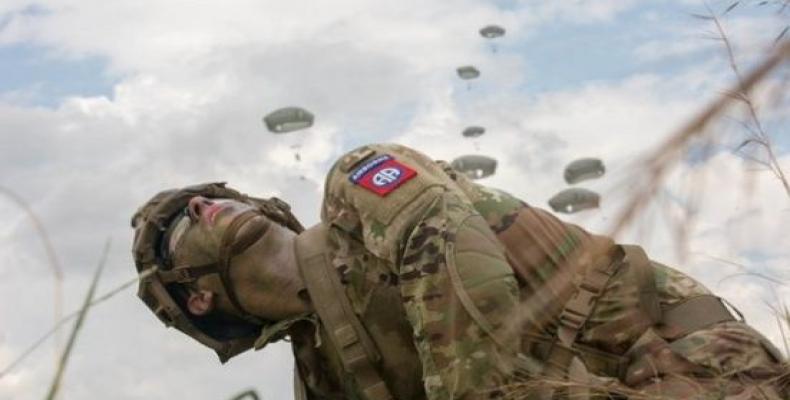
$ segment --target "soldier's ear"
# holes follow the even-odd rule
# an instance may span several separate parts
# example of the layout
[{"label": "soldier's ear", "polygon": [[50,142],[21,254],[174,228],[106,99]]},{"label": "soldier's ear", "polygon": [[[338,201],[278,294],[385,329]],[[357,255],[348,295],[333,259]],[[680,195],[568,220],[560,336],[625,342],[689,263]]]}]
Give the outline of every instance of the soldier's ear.
[{"label": "soldier's ear", "polygon": [[189,312],[194,315],[201,316],[208,314],[214,309],[215,304],[214,293],[207,290],[201,289],[199,290],[191,291],[188,299],[187,300],[187,307]]}]

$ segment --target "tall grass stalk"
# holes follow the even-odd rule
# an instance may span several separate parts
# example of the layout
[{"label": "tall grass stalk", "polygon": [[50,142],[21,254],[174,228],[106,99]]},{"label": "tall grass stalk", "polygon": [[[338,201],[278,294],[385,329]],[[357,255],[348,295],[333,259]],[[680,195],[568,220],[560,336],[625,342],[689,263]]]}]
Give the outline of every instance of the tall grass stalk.
[{"label": "tall grass stalk", "polygon": [[98,282],[102,272],[105,266],[110,247],[110,240],[108,239],[105,245],[90,286],[86,294],[84,302],[65,347],[61,355],[57,368],[46,397],[47,400],[54,400],[57,395],[67,363],[69,359],[77,337],[81,330],[91,302],[93,299]]},{"label": "tall grass stalk", "polygon": [[[781,183],[788,197],[790,198],[790,184],[776,157],[772,143],[769,135],[764,128],[750,90],[742,90],[733,93],[733,97],[744,105],[748,113],[748,122],[742,124],[747,131],[749,137],[741,143],[736,151],[750,145],[756,145],[763,149],[766,155],[767,161],[756,159],[752,160],[768,168]],[[714,24],[716,28],[718,36],[724,46],[726,52],[729,65],[739,84],[743,82],[743,77],[735,57],[731,41],[724,28],[719,17],[715,13],[708,9],[710,19]],[[785,31],[777,37],[776,45],[780,43]],[[784,45],[788,43],[786,39]]]}]

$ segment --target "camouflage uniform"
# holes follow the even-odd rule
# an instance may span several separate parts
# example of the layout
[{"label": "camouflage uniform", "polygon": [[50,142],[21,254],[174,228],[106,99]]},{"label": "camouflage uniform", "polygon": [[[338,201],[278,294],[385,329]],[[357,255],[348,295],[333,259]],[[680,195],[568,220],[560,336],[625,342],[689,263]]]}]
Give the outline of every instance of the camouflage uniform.
[{"label": "camouflage uniform", "polygon": [[[413,150],[397,145],[369,145],[347,154],[336,163],[327,177],[321,222],[329,227],[328,246],[332,265],[337,269],[351,304],[380,352],[380,372],[395,399],[420,399],[491,398],[503,394],[497,389],[514,382],[519,359],[542,359],[540,344],[553,341],[564,304],[569,300],[586,269],[615,262],[617,246],[608,238],[589,234],[577,226],[563,223],[545,211],[530,207],[506,193],[480,186],[457,174],[447,164],[438,163]],[[589,373],[605,378],[618,379],[631,387],[655,389],[659,378],[671,383],[676,375],[693,378],[659,386],[659,391],[688,397],[696,393],[698,381],[704,383],[709,394],[721,375],[729,378],[723,390],[731,394],[744,390],[739,381],[778,375],[778,360],[768,352],[766,340],[741,322],[725,322],[678,338],[657,328],[644,309],[643,272],[625,265],[617,270],[580,333],[577,346]],[[257,348],[287,332],[291,337],[299,371],[312,398],[361,398],[351,375],[345,371],[319,319],[307,315],[266,330]],[[654,290],[662,308],[709,291],[692,279],[664,265],[652,262]],[[357,179],[386,154],[417,174],[398,177],[387,193],[376,193]],[[618,362],[608,363],[590,355],[597,351]]]}]

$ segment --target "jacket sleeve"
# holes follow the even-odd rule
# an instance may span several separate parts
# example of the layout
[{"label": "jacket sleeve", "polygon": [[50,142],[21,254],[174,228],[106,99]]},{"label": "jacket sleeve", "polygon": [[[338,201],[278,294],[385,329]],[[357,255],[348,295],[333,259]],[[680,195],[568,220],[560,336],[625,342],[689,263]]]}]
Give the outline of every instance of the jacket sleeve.
[{"label": "jacket sleeve", "polygon": [[414,328],[414,340],[422,360],[425,389],[429,399],[455,399],[492,398],[493,392],[506,383],[510,373],[512,357],[517,353],[519,342],[516,326],[507,325],[509,321],[515,321],[518,297],[518,287],[512,272],[494,236],[482,218],[471,210],[471,206],[462,197],[450,192],[438,197],[409,236],[399,270],[402,297],[408,318]]}]

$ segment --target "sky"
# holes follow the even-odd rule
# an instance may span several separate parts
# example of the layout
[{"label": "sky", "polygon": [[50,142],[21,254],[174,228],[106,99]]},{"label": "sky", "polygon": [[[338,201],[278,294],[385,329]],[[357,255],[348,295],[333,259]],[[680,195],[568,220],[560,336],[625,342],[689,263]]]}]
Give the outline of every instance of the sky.
[{"label": "sky", "polygon": [[[224,181],[245,193],[285,198],[307,226],[318,221],[324,173],[340,154],[370,142],[395,142],[412,146],[440,160],[478,152],[499,159],[497,174],[480,182],[507,190],[541,208],[553,194],[567,186],[562,179],[563,165],[578,157],[601,157],[608,167],[604,178],[578,185],[603,193],[601,209],[561,217],[605,234],[633,186],[624,183],[639,166],[639,159],[735,82],[711,21],[693,15],[720,14],[740,67],[746,71],[762,58],[790,19],[778,2],[743,1],[724,15],[731,1],[660,0],[520,1],[515,0],[375,1],[195,1],[1,0],[0,11],[0,185],[24,199],[46,229],[63,270],[64,313],[78,309],[107,239],[112,243],[98,290],[100,294],[134,278],[129,220],[135,209],[157,191],[206,181]],[[640,215],[636,224],[616,237],[621,242],[643,244],[651,257],[692,275],[741,310],[748,321],[779,345],[781,334],[769,306],[790,298],[789,289],[775,282],[790,279],[790,234],[790,200],[779,182],[761,166],[732,151],[745,137],[743,110],[733,106],[713,128],[711,152],[694,151],[677,165],[656,197],[661,200]],[[160,324],[130,289],[91,309],[64,378],[61,398],[165,399],[170,398],[225,399],[246,388],[254,388],[266,399],[290,398],[292,362],[287,343],[244,354],[222,366],[210,350]],[[6,366],[53,325],[54,280],[44,247],[24,209],[6,197],[0,200],[0,369]],[[43,396],[54,372],[56,341],[48,341],[13,372],[0,378],[0,399],[37,399]],[[757,95],[761,119],[774,144],[779,164],[790,169],[789,106],[770,89],[789,72],[786,64]],[[312,128],[286,135],[273,135],[262,126],[261,117],[276,108],[299,105],[316,114]],[[486,24],[502,25],[508,33],[492,43],[477,33]],[[461,65],[477,65],[482,76],[468,83],[454,75]],[[463,139],[459,133],[468,125],[486,126],[487,134],[476,140]],[[688,216],[685,232],[675,221]]]}]

